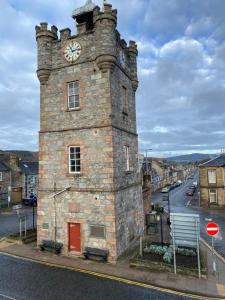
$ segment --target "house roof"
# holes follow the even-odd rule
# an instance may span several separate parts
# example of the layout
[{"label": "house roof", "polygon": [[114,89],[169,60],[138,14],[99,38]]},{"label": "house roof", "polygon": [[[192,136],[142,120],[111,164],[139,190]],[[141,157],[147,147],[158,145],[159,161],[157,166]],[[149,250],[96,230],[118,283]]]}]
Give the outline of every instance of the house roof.
[{"label": "house roof", "polygon": [[22,172],[26,174],[27,175],[37,175],[38,173],[38,162],[31,162],[21,161],[20,163],[19,161],[19,166]]},{"label": "house roof", "polygon": [[7,172],[11,170],[2,162],[0,162],[0,172]]},{"label": "house roof", "polygon": [[225,166],[225,155],[223,154],[215,158],[204,163],[199,165],[199,166],[206,167],[221,167]]}]

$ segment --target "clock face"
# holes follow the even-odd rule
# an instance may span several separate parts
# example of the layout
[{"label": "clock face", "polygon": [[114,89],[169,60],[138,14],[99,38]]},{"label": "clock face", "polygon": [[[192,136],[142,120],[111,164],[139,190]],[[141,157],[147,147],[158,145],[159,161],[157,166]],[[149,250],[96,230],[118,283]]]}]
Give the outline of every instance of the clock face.
[{"label": "clock face", "polygon": [[64,57],[65,57],[67,61],[72,62],[76,60],[77,60],[81,53],[81,45],[77,42],[73,41],[69,43],[66,47],[64,51]]}]

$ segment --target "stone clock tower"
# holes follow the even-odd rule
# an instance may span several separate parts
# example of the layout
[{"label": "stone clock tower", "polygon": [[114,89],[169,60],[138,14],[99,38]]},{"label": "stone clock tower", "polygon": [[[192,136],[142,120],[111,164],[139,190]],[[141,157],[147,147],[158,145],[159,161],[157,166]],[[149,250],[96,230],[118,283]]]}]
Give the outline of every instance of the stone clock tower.
[{"label": "stone clock tower", "polygon": [[84,6],[75,10],[73,16],[77,25],[77,34],[72,36],[69,28],[61,29],[59,36],[57,27],[53,26],[49,30],[47,22],[36,26],[36,35],[38,51],[38,64],[37,75],[40,81],[40,99],[41,119],[39,143],[39,183],[37,228],[38,232],[38,244],[44,239],[55,240],[63,243],[63,253],[70,255],[80,255],[86,246],[109,250],[109,260],[114,261],[142,234],[144,226],[142,191],[140,174],[138,170],[138,139],[136,129],[135,93],[138,86],[137,73],[137,47],[134,41],[130,41],[128,46],[122,38],[116,28],[117,22],[117,11],[109,4],[104,4],[103,11],[91,1],[87,1]]}]

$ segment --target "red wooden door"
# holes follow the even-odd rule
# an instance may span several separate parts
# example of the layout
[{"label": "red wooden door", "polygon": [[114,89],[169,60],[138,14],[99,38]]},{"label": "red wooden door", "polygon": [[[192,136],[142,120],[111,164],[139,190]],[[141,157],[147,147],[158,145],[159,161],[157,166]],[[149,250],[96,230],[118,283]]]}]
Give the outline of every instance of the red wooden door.
[{"label": "red wooden door", "polygon": [[76,251],[80,252],[81,250],[80,232],[80,223],[69,223],[69,251]]}]

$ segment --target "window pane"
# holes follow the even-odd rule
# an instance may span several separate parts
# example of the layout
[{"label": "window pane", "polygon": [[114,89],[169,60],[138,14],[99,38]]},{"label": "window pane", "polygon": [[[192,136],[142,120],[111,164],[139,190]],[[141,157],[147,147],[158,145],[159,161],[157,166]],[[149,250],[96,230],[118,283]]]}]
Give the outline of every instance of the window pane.
[{"label": "window pane", "polygon": [[208,182],[211,183],[216,183],[216,171],[212,170],[209,170],[208,173]]},{"label": "window pane", "polygon": [[74,153],[75,148],[74,147],[70,147],[70,152],[71,154]]},{"label": "window pane", "polygon": [[81,165],[80,158],[80,147],[70,147],[70,153],[69,157],[70,161],[70,172],[80,172],[80,163]]},{"label": "window pane", "polygon": [[80,172],[80,168],[81,170],[80,165],[79,165],[77,166],[76,167],[76,172]]},{"label": "window pane", "polygon": [[79,107],[79,83],[77,80],[76,82],[72,82],[68,83],[68,107],[71,109],[78,107]]},{"label": "window pane", "polygon": [[70,168],[71,172],[75,172],[75,166],[70,165],[72,166]]}]

